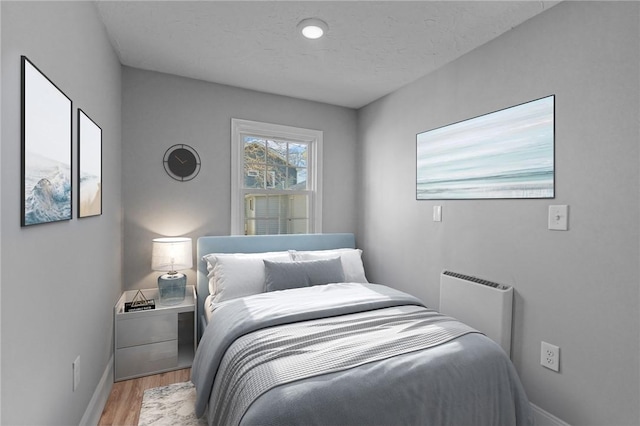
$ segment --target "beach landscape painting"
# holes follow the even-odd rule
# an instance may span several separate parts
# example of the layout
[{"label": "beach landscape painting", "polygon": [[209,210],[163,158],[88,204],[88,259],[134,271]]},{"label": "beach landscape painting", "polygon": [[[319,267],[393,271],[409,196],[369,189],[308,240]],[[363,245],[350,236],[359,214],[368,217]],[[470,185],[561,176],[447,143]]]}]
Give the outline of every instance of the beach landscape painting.
[{"label": "beach landscape painting", "polygon": [[102,194],[101,190],[102,180],[102,131],[100,127],[80,109],[78,109],[78,149],[79,163],[78,172],[79,192],[78,196],[79,218],[102,215]]},{"label": "beach landscape painting", "polygon": [[449,125],[417,134],[416,141],[416,198],[420,200],[541,198],[555,198],[555,178],[554,142],[555,134],[555,95],[546,97]]},{"label": "beach landscape painting", "polygon": [[21,226],[26,226],[68,220],[72,217],[71,149],[72,139],[72,101],[26,58],[22,55],[22,204]]}]

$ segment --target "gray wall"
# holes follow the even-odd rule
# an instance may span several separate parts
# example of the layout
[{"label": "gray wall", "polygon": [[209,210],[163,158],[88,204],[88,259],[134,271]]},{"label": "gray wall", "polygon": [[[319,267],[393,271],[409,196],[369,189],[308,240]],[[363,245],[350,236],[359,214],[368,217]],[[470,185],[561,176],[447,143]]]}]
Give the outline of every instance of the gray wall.
[{"label": "gray wall", "polygon": [[[1,132],[2,126],[2,79],[0,76],[0,142],[1,144],[2,136]],[[0,379],[2,376],[2,342],[1,344],[2,317],[0,312]],[[2,38],[2,7],[0,7],[0,52],[1,54]],[[2,150],[0,144],[0,189],[2,184]],[[2,387],[0,384],[0,424],[2,420]],[[0,271],[2,270],[2,245],[0,242]],[[0,308],[2,301],[1,295],[2,283],[2,274],[0,273]],[[0,225],[2,221],[2,197],[0,197]],[[0,71],[2,68],[2,56],[0,53]]]},{"label": "gray wall", "polygon": [[[155,237],[185,235],[195,238],[202,235],[226,235],[230,234],[231,117],[320,130],[324,131],[323,150],[324,157],[323,232],[352,232],[356,226],[356,162],[356,112],[351,109],[267,94],[153,72],[124,67],[122,98],[124,241],[124,284],[127,289],[155,287],[158,273],[151,271],[151,240]],[[179,182],[168,177],[161,162],[166,149],[175,143],[185,143],[195,148],[201,157],[202,169],[193,181]],[[188,271],[188,282],[195,284],[195,271]]]},{"label": "gray wall", "polygon": [[[639,4],[633,3],[565,2],[549,10],[443,68],[359,111],[359,152],[362,160],[360,210],[358,233],[360,246],[365,250],[368,275],[377,282],[388,283],[422,297],[431,307],[439,306],[439,273],[445,268],[514,285],[517,293],[512,357],[532,402],[573,425],[638,425],[639,415],[639,202]],[[416,133],[552,94],[556,95],[556,200],[415,201],[415,137]],[[569,232],[547,231],[547,209],[550,204],[570,204]],[[561,370],[558,374],[539,365],[541,340],[561,346]],[[431,222],[433,205],[443,205],[443,223]]]},{"label": "gray wall", "polygon": [[[2,99],[1,164],[2,176],[0,201],[2,205],[1,229],[2,333],[2,424],[29,424],[70,425],[79,423],[110,359],[112,351],[112,308],[120,293],[121,285],[122,224],[120,115],[121,69],[92,4],[88,2],[48,3],[2,1]],[[20,228],[20,163],[21,153],[20,103],[20,55],[26,55],[73,100],[73,159],[77,159],[76,108],[81,108],[100,125],[103,131],[103,216],[24,228]],[[78,354],[80,358],[81,373],[79,389],[72,393],[72,363]]]}]

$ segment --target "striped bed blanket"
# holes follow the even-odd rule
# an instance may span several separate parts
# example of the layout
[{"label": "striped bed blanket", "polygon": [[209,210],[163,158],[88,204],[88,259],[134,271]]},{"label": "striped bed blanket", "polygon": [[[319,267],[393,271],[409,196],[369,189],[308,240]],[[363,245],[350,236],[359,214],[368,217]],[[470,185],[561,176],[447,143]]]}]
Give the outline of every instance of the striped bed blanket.
[{"label": "striped bed blanket", "polygon": [[386,287],[373,284],[332,284],[257,295],[229,302],[216,310],[199,346],[191,376],[198,392],[197,415],[202,415],[207,407],[208,420],[210,425],[267,424],[458,424],[532,425],[532,417],[526,397],[511,363],[499,346],[465,324],[425,307],[416,298]]}]

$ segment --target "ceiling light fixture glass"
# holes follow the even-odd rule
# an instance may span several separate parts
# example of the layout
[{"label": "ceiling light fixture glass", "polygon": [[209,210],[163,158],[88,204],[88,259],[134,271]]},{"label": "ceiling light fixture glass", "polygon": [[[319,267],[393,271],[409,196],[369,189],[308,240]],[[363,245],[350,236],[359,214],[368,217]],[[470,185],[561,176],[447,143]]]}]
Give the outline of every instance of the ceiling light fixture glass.
[{"label": "ceiling light fixture glass", "polygon": [[317,39],[321,37],[326,33],[328,29],[328,25],[323,21],[317,18],[309,18],[301,21],[300,22],[297,27],[301,32],[303,36],[309,39]]}]

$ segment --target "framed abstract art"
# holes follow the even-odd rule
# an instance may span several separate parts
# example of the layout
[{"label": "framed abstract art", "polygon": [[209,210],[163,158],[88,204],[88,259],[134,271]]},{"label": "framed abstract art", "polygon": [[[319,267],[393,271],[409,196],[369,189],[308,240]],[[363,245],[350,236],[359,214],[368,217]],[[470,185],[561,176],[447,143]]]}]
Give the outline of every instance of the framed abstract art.
[{"label": "framed abstract art", "polygon": [[416,141],[416,200],[548,198],[555,198],[555,162],[554,158],[555,128],[555,95],[546,97],[424,132],[417,134]]},{"label": "framed abstract art", "polygon": [[78,180],[79,184],[78,197],[78,218],[101,215],[102,213],[102,129],[83,111],[78,108]]},{"label": "framed abstract art", "polygon": [[22,83],[21,91],[22,103],[22,139],[21,226],[27,226],[72,219],[72,179],[71,174],[72,152],[72,101],[27,58],[23,55],[21,59]]}]

